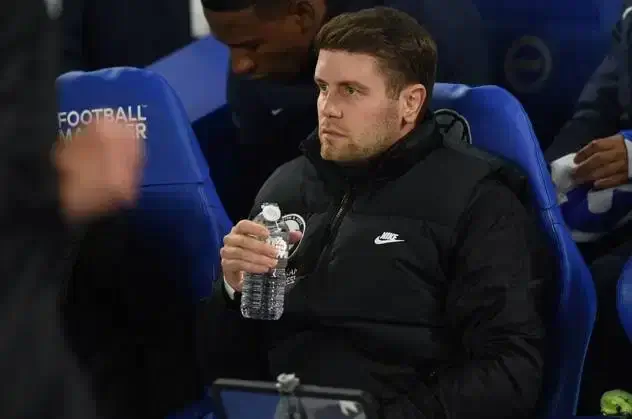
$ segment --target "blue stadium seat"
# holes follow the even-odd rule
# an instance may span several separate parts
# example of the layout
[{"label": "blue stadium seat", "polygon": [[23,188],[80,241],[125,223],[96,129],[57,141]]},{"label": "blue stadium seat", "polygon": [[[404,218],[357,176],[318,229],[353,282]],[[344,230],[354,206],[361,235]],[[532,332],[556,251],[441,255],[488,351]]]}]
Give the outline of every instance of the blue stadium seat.
[{"label": "blue stadium seat", "polygon": [[624,267],[619,280],[617,290],[617,306],[620,321],[631,343],[632,341],[632,259],[630,259]]},{"label": "blue stadium seat", "polygon": [[560,263],[560,276],[555,303],[557,309],[551,315],[549,327],[552,344],[546,369],[546,380],[543,398],[544,417],[551,418],[567,417],[575,413],[585,355],[590,338],[596,313],[596,298],[593,282],[587,267],[565,225],[558,206],[554,187],[551,182],[548,169],[526,113],[518,101],[504,89],[493,86],[471,88],[461,85],[439,84],[435,87],[432,105],[434,109],[451,109],[464,116],[470,125],[472,143],[478,147],[506,159],[520,167],[528,176],[542,224],[555,247]]},{"label": "blue stadium seat", "polygon": [[221,108],[226,105],[226,95],[227,77],[229,66],[229,49],[209,35],[198,40],[150,65],[148,69],[162,76],[175,91],[182,102],[189,118],[192,123]]},{"label": "blue stadium seat", "polygon": [[516,1],[496,0],[474,0],[489,31],[492,48],[492,58],[498,79],[495,83],[509,89],[524,105],[532,120],[541,141],[548,143],[551,139],[541,137],[554,135],[568,117],[585,83],[609,51],[612,31],[623,10],[623,0],[520,0]]},{"label": "blue stadium seat", "polygon": [[211,36],[207,36],[150,65],[148,69],[161,75],[174,90],[182,102],[199,141],[203,153],[210,167],[211,175],[214,180],[218,195],[223,199],[230,214],[231,196],[236,193],[233,180],[239,175],[236,160],[237,131],[232,121],[232,113],[227,103],[227,77],[229,66],[229,50]]},{"label": "blue stadium seat", "polygon": [[168,258],[167,263],[175,265],[184,276],[176,279],[196,300],[208,295],[219,268],[219,247],[231,224],[216,193],[209,175],[209,169],[203,157],[187,116],[178,97],[163,78],[149,71],[129,68],[112,68],[88,73],[74,72],[63,75],[58,80],[59,108],[58,121],[60,135],[67,136],[82,124],[102,118],[113,118],[127,123],[134,127],[137,134],[146,140],[147,162],[142,182],[141,196],[137,208],[131,212],[133,224],[149,248],[162,258]]}]

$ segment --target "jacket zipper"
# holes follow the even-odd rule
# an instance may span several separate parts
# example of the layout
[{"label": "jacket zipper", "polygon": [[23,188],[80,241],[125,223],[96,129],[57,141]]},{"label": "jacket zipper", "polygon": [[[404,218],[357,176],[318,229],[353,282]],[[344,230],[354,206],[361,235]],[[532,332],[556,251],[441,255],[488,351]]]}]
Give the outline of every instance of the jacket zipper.
[{"label": "jacket zipper", "polygon": [[322,265],[328,263],[330,254],[332,250],[334,240],[336,236],[342,220],[344,216],[348,211],[353,201],[353,196],[354,190],[352,189],[344,195],[339,204],[338,209],[331,223],[324,248],[319,261],[316,271],[320,271],[323,267]]}]

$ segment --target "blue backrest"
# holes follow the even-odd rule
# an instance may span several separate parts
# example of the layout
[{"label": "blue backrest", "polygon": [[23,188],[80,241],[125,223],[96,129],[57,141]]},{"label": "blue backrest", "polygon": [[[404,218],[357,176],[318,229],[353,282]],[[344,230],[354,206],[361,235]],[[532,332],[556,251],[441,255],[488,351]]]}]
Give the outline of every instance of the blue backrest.
[{"label": "blue backrest", "polygon": [[190,44],[152,64],[147,68],[161,75],[172,87],[182,102],[200,143],[203,152],[209,165],[219,195],[223,198],[229,212],[231,196],[235,194],[235,180],[239,175],[239,169],[236,145],[237,131],[231,118],[232,113],[227,103],[227,78],[229,66],[229,49],[211,36],[207,36]]},{"label": "blue backrest", "polygon": [[621,324],[626,332],[628,338],[632,343],[632,259],[630,259],[624,267],[619,280],[617,290],[617,307]]},{"label": "blue backrest", "polygon": [[156,249],[156,257],[169,258],[168,262],[189,278],[176,278],[180,281],[188,281],[185,285],[196,299],[207,295],[219,270],[219,249],[223,236],[232,226],[215,191],[206,162],[203,157],[187,116],[177,96],[163,78],[150,71],[128,68],[114,68],[91,72],[74,72],[63,75],[57,81],[59,100],[58,122],[60,135],[68,137],[73,129],[80,128],[81,124],[108,118],[124,121],[134,127],[137,135],[146,140],[147,160],[142,182],[141,196],[137,208],[131,213],[133,224],[150,249]]},{"label": "blue backrest", "polygon": [[548,169],[526,113],[518,101],[504,89],[494,86],[471,88],[462,85],[438,84],[435,88],[432,104],[434,109],[444,108],[454,110],[466,118],[470,126],[472,143],[477,147],[504,158],[519,167],[527,174],[533,194],[533,201],[539,211],[541,222],[555,247],[560,263],[560,275],[555,302],[557,307],[549,321],[551,350],[546,367],[546,379],[544,397],[546,416],[551,418],[567,416],[575,412],[584,358],[592,330],[596,311],[596,302],[594,286],[589,271],[563,222]]},{"label": "blue backrest", "polygon": [[227,78],[229,67],[229,49],[211,36],[207,36],[190,44],[183,48],[159,60],[148,67],[152,71],[161,75],[174,89],[182,101],[190,121],[194,122],[221,108],[227,104]]},{"label": "blue backrest", "polygon": [[[496,83],[506,88],[516,95],[526,108],[538,131],[553,135],[570,113],[585,83],[607,54],[612,39],[611,35],[614,25],[621,15],[623,8],[623,0],[519,0],[515,1],[497,0],[474,0],[489,31],[493,60],[498,78]],[[548,138],[539,138],[548,143]]]}]

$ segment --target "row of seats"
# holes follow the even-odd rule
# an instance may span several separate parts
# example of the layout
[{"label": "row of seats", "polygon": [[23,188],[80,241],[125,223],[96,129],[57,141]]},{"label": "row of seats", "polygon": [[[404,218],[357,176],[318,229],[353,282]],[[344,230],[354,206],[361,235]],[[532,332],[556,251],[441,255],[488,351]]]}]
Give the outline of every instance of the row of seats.
[{"label": "row of seats", "polygon": [[[140,234],[152,241],[160,241],[170,248],[171,262],[191,266],[187,277],[177,280],[188,281],[194,300],[207,295],[218,271],[218,252],[223,235],[230,229],[231,224],[215,191],[206,162],[191,127],[190,120],[178,96],[163,77],[150,71],[127,68],[117,68],[88,73],[70,73],[58,78],[60,132],[66,135],[81,122],[108,117],[127,122],[147,141],[147,164],[143,178],[140,202],[134,218]],[[555,247],[561,266],[555,310],[550,319],[551,336],[555,339],[550,349],[545,404],[542,409],[547,418],[558,418],[575,411],[584,357],[589,340],[596,312],[596,300],[590,274],[564,224],[543,156],[527,115],[518,101],[504,89],[491,86],[472,88],[460,85],[440,84],[436,86],[433,107],[453,109],[468,119],[475,145],[506,158],[523,169],[529,177],[541,222]],[[196,407],[179,417],[199,417],[200,408]]]}]

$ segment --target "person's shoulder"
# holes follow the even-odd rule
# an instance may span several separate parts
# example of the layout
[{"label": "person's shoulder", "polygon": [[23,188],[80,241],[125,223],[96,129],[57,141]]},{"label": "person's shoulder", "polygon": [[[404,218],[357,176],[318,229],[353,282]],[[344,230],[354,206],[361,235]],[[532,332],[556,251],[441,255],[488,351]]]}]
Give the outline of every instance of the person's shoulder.
[{"label": "person's shoulder", "polygon": [[259,192],[258,197],[266,197],[291,194],[297,192],[306,175],[306,171],[311,165],[305,156],[300,156],[278,167],[266,181]]},{"label": "person's shoulder", "polygon": [[311,165],[308,159],[304,156],[300,156],[292,160],[283,164],[279,167],[276,170],[270,178],[271,179],[275,179],[278,181],[289,181],[288,177],[299,178],[299,174],[302,174],[306,167]]},{"label": "person's shoulder", "polygon": [[528,176],[519,166],[505,159],[463,141],[453,141],[446,138],[444,145],[453,166],[462,167],[462,173],[476,174],[473,198],[477,198],[470,201],[470,206],[474,203],[480,204],[479,198],[483,198],[483,202],[492,202],[500,196],[507,197],[517,201],[522,206],[530,205],[531,196],[529,188]]},{"label": "person's shoulder", "polygon": [[255,87],[250,83],[249,85],[249,80],[241,76],[237,75],[228,68],[227,85],[227,102],[233,106],[243,100],[248,96],[253,96],[255,92]]}]

